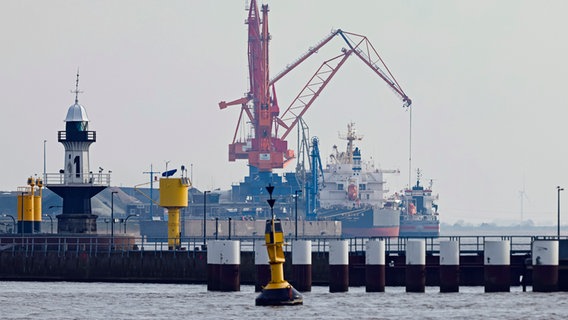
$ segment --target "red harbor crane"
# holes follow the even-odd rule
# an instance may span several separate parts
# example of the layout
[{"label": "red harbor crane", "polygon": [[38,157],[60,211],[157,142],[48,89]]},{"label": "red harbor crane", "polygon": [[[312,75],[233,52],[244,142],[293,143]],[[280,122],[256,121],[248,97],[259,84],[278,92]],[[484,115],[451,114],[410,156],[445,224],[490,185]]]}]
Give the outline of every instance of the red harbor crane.
[{"label": "red harbor crane", "polygon": [[[249,165],[255,167],[261,172],[270,172],[274,169],[283,168],[290,160],[294,159],[294,151],[289,149],[285,139],[347,59],[352,55],[357,56],[388,84],[388,85],[403,102],[405,108],[411,105],[410,99],[404,92],[373,46],[365,36],[344,31],[340,29],[334,30],[273,78],[269,79],[269,42],[271,37],[268,28],[268,5],[261,5],[262,20],[255,0],[251,0],[247,19],[248,29],[248,53],[250,88],[248,93],[244,97],[228,102],[223,101],[219,103],[220,110],[235,105],[241,105],[239,118],[232,142],[229,146],[229,161],[234,161],[238,159],[248,159]],[[281,115],[274,84],[337,36],[339,36],[346,42],[348,47],[341,50],[341,54],[323,62],[316,72],[284,112]],[[244,139],[237,137],[241,123],[245,114],[253,130],[253,135]]]}]

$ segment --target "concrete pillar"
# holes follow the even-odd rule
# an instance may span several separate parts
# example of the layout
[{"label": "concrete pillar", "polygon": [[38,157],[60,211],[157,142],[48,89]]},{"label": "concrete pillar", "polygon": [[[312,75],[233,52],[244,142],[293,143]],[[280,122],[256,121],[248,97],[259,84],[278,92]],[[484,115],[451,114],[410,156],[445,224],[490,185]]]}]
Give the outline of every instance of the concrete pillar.
[{"label": "concrete pillar", "polygon": [[240,242],[232,240],[213,240],[208,243],[207,259],[208,267],[207,277],[208,281],[208,290],[213,291],[240,291]]},{"label": "concrete pillar", "polygon": [[440,292],[459,292],[459,263],[460,257],[459,242],[456,240],[447,240],[445,241],[440,241],[440,262],[439,260],[440,268],[439,267],[440,274]]},{"label": "concrete pillar", "polygon": [[301,292],[307,292],[311,291],[312,281],[312,244],[311,240],[294,240],[292,243],[292,262],[293,282],[292,284],[295,289]]},{"label": "concrete pillar", "polygon": [[501,240],[499,241],[485,241],[484,256],[484,274],[485,292],[510,292],[510,240]]},{"label": "concrete pillar", "polygon": [[371,239],[366,244],[366,251],[365,255],[366,261],[366,292],[385,292],[385,242],[381,239]]},{"label": "concrete pillar", "polygon": [[271,276],[268,253],[266,246],[266,242],[263,238],[263,240],[254,240],[255,260],[256,276],[255,287],[255,291],[258,292],[262,291],[262,287],[266,286],[270,282]]},{"label": "concrete pillar", "polygon": [[426,262],[425,255],[425,240],[421,239],[408,239],[406,247],[406,292],[425,292],[425,266]]},{"label": "concrete pillar", "polygon": [[559,244],[558,240],[535,240],[532,245],[532,262],[533,270],[532,274],[533,290],[535,292],[553,292],[558,290],[558,282],[559,278],[558,274],[559,268]]},{"label": "concrete pillar", "polygon": [[330,292],[347,292],[349,284],[349,275],[348,244],[347,240],[333,240],[329,242],[329,280]]}]

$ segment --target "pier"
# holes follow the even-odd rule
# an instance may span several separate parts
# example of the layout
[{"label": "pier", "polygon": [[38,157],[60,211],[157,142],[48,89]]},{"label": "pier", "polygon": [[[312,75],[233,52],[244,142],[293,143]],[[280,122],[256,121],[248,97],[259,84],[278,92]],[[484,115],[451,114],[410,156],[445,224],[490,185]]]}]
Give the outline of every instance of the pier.
[{"label": "pier", "polygon": [[[44,235],[29,236],[13,235],[2,235],[0,239],[0,280],[33,281],[138,282],[202,284],[207,282],[207,247],[203,245],[203,238],[182,238],[180,250],[168,250],[168,242],[148,242],[143,238],[116,236],[112,242],[109,236],[71,236],[67,237]],[[459,243],[459,286],[483,286],[486,282],[484,271],[485,244],[490,242],[505,241],[508,248],[510,264],[506,270],[510,286],[532,286],[532,246],[535,240],[557,240],[553,237],[523,236],[464,236],[456,237],[424,238],[425,254],[424,279],[426,286],[440,286],[440,242],[453,241]],[[406,286],[406,275],[407,268],[406,251],[409,238],[384,238],[385,254],[385,286]],[[306,240],[311,240],[311,280],[313,285],[326,286],[330,284],[329,248],[331,243],[339,238],[314,237]],[[344,239],[348,244],[348,286],[366,286],[365,246],[369,239],[357,238]],[[257,249],[259,237],[233,237],[239,244],[240,254],[239,280],[241,284],[254,285],[257,278],[255,259],[255,249],[265,250],[265,246]],[[568,291],[568,238],[559,240],[558,290]],[[292,245],[285,247],[286,262],[283,269],[292,284],[298,280],[293,277]],[[208,243],[216,240],[207,238]]]}]

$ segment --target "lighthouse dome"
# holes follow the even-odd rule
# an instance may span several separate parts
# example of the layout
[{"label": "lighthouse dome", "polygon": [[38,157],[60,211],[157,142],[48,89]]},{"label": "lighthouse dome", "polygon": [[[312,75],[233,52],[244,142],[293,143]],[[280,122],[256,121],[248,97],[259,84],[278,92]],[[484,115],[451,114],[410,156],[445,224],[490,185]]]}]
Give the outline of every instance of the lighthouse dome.
[{"label": "lighthouse dome", "polygon": [[69,107],[65,121],[66,122],[89,122],[88,118],[87,113],[85,108],[77,102],[76,103]]}]

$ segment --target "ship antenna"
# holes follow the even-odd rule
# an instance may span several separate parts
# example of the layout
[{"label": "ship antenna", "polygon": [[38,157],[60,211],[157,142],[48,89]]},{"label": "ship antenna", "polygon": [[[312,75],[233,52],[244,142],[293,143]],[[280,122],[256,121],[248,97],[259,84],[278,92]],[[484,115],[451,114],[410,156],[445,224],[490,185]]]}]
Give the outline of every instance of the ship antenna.
[{"label": "ship antenna", "polygon": [[83,93],[83,91],[80,91],[79,88],[79,68],[77,69],[76,82],[76,89],[73,91],[70,92],[75,93],[75,104],[78,104],[78,95],[79,93]]},{"label": "ship antenna", "polygon": [[421,179],[422,173],[421,175],[420,169],[417,169],[417,181],[416,185],[418,188]]}]

